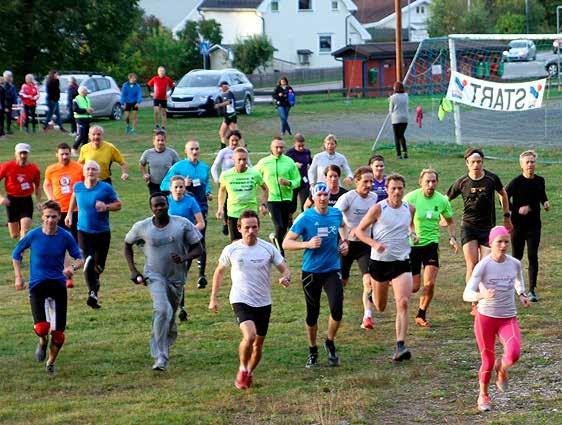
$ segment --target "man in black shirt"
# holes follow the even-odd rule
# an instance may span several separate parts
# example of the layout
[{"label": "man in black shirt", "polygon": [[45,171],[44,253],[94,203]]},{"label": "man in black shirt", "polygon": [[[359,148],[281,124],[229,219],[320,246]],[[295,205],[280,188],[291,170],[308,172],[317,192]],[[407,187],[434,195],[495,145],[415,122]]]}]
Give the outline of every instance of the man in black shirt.
[{"label": "man in black shirt", "polygon": [[527,254],[529,266],[528,274],[529,276],[530,300],[534,302],[538,300],[535,290],[537,284],[538,266],[538,251],[541,234],[541,223],[540,214],[541,204],[547,212],[550,207],[545,188],[544,178],[535,174],[536,160],[536,153],[530,150],[523,152],[520,156],[520,163],[522,174],[514,178],[506,187],[512,213],[513,230],[512,237],[512,252],[514,257],[521,260],[524,252],[525,243],[527,243]]},{"label": "man in black shirt", "polygon": [[47,111],[43,125],[43,131],[48,131],[50,121],[54,113],[55,116],[55,122],[58,126],[61,132],[66,132],[62,124],[60,113],[59,101],[61,92],[60,87],[59,75],[57,71],[51,70],[48,75],[45,85],[46,91]]},{"label": "man in black shirt", "polygon": [[221,91],[219,96],[215,99],[215,103],[214,107],[223,118],[223,121],[219,129],[219,135],[221,142],[221,149],[227,146],[226,134],[227,130],[238,130],[237,122],[236,101],[234,94],[230,90],[229,83],[226,81],[221,81],[219,85]]},{"label": "man in black shirt", "polygon": [[457,179],[446,192],[450,201],[461,195],[464,203],[461,227],[461,241],[466,264],[466,281],[468,281],[476,264],[482,258],[490,252],[488,241],[489,231],[496,225],[495,208],[495,191],[499,195],[504,217],[504,225],[508,230],[512,228],[507,194],[498,176],[484,169],[483,165],[484,155],[481,149],[469,148],[465,153],[464,157],[468,170],[468,174]]}]

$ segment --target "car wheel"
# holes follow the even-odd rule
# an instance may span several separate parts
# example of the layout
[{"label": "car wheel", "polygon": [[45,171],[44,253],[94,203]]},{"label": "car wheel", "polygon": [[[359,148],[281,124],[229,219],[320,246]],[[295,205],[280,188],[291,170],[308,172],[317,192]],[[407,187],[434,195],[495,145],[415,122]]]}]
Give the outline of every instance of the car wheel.
[{"label": "car wheel", "polygon": [[249,96],[247,96],[244,101],[243,111],[245,115],[250,115],[252,112],[253,107],[251,99]]},{"label": "car wheel", "polygon": [[116,120],[117,121],[121,119],[122,113],[122,109],[120,104],[118,103],[116,103],[113,107],[111,111],[110,119],[112,120]]},{"label": "car wheel", "polygon": [[551,63],[546,66],[546,70],[551,78],[557,75],[558,73],[558,67],[557,63]]}]

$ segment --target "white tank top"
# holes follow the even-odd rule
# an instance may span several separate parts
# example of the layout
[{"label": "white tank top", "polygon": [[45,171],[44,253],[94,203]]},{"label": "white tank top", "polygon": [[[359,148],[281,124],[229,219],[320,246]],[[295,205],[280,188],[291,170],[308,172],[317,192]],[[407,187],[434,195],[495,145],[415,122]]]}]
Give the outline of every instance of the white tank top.
[{"label": "white tank top", "polygon": [[380,253],[372,247],[371,252],[371,259],[386,262],[408,259],[410,251],[409,236],[409,227],[411,220],[411,214],[408,203],[404,201],[398,208],[394,208],[389,205],[386,199],[378,203],[381,207],[381,215],[372,228],[374,240],[385,245],[386,249],[384,252]]}]

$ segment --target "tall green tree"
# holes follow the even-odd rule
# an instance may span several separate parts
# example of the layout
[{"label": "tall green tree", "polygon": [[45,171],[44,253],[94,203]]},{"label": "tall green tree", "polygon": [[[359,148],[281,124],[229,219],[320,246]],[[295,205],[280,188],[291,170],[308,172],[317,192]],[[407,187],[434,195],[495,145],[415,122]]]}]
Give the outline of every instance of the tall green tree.
[{"label": "tall green tree", "polygon": [[271,61],[275,50],[268,37],[264,35],[254,35],[243,40],[239,40],[234,44],[233,49],[234,59],[232,64],[246,74],[251,74],[257,69],[266,65]]}]

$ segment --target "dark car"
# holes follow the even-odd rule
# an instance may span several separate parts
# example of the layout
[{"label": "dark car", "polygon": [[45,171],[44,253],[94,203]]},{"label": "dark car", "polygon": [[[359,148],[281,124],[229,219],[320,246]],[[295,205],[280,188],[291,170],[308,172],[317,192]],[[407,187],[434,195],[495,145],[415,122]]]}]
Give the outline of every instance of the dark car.
[{"label": "dark car", "polygon": [[193,114],[200,115],[211,114],[215,115],[216,111],[214,107],[215,100],[220,93],[219,83],[225,81],[229,83],[230,87],[230,91],[234,94],[236,101],[236,109],[246,114],[251,114],[253,108],[254,98],[254,89],[253,85],[242,72],[235,69],[224,69],[222,70],[193,70],[183,76],[176,86],[169,98],[167,104],[168,116]]}]

